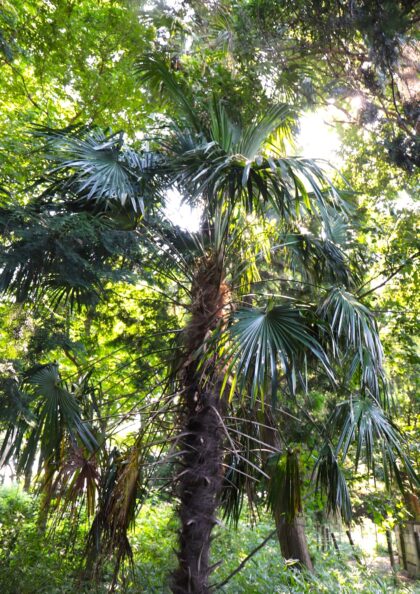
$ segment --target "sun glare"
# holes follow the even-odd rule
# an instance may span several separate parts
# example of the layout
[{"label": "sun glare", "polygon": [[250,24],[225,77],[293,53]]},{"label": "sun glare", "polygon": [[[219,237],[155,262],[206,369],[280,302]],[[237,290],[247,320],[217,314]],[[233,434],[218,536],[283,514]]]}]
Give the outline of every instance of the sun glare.
[{"label": "sun glare", "polygon": [[340,163],[340,158],[338,154],[341,144],[339,136],[332,126],[328,123],[332,121],[332,108],[326,108],[304,114],[300,119],[300,132],[297,138],[297,154],[307,158],[320,159],[325,159],[337,167]]},{"label": "sun glare", "polygon": [[200,226],[201,210],[198,208],[191,208],[188,204],[182,203],[182,196],[177,189],[170,189],[167,193],[167,201],[165,209],[165,214],[172,223],[178,226],[191,232],[195,232],[199,230]]}]

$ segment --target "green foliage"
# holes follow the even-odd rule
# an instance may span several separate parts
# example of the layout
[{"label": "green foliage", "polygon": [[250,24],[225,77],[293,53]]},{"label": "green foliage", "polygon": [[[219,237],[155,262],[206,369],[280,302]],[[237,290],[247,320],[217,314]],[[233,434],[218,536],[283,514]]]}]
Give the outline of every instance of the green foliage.
[{"label": "green foliage", "polygon": [[24,494],[20,489],[14,488],[10,489],[2,487],[0,491],[0,516],[1,520],[0,529],[1,540],[0,553],[0,583],[5,594],[33,594],[37,593],[54,594],[69,594],[77,590],[71,576],[79,563],[79,559],[84,547],[78,539],[71,522],[67,519],[62,521],[55,532],[54,539],[41,534],[36,523],[38,504],[34,497]]},{"label": "green foliage", "polygon": [[[377,400],[379,399],[385,383],[384,373],[382,360],[383,354],[375,319],[367,307],[358,301],[356,297],[339,287],[334,287],[329,292],[319,309],[320,316],[329,322],[331,330],[333,351],[347,371],[346,384],[350,385],[354,376],[358,374],[360,378],[360,388],[367,391]],[[386,406],[386,398],[384,400]]]},{"label": "green foliage", "polygon": [[[298,308],[285,304],[262,311],[254,309],[243,309],[235,313],[234,320],[231,330],[232,343],[231,352],[232,360],[228,372],[229,374],[236,363],[235,378],[239,378],[238,389],[241,394],[246,386],[251,389],[250,395],[253,400],[258,395],[262,400],[271,392],[272,402],[276,400],[279,380],[278,369],[278,361],[280,361],[282,371],[286,374],[292,393],[296,392],[296,377],[302,368],[302,357],[305,352],[312,354],[329,370],[329,362],[321,346],[311,334],[302,314]],[[236,388],[236,379],[231,388],[231,396]],[[268,382],[271,378],[271,390]]]},{"label": "green foliage", "polygon": [[[83,543],[83,530],[76,535],[76,552],[68,550],[68,539],[74,537],[66,520],[56,528],[53,538],[40,535],[33,522],[36,511],[36,501],[19,490],[0,488],[0,511],[2,520],[0,554],[0,583],[5,594],[74,594],[78,593],[105,594],[112,574],[107,570],[103,579],[95,585],[84,585],[77,553],[81,554]],[[254,594],[292,593],[296,594],[315,593],[355,594],[361,592],[368,594],[415,593],[415,585],[408,583],[395,583],[391,577],[380,576],[362,566],[350,562],[352,553],[346,545],[341,547],[341,560],[333,553],[316,553],[317,574],[311,575],[286,566],[280,557],[275,539],[271,540],[247,562],[242,571],[234,576],[222,590],[231,593]],[[125,568],[125,581],[117,589],[124,594],[162,594],[169,591],[166,580],[167,569],[174,566],[175,556],[172,550],[177,526],[172,507],[156,500],[147,502],[140,512],[132,539],[135,569]],[[272,525],[265,517],[252,529],[243,517],[236,532],[219,526],[215,540],[213,555],[214,562],[224,560],[213,576],[214,584],[223,581],[252,550],[257,547],[272,529]],[[12,532],[15,539],[11,547],[4,535]]]},{"label": "green foliage", "polygon": [[[223,371],[230,398],[220,419],[224,443],[225,484],[222,495],[226,514],[238,522],[246,496],[254,513],[269,500],[273,511],[291,520],[303,507],[339,514],[349,523],[357,470],[408,491],[416,484],[412,463],[419,452],[405,441],[404,434],[418,435],[415,381],[418,364],[416,326],[418,242],[414,209],[400,209],[394,195],[403,188],[413,191],[415,107],[405,75],[412,23],[412,3],[386,2],[377,7],[366,1],[350,5],[276,1],[186,2],[178,9],[120,1],[20,0],[0,7],[1,162],[0,255],[1,322],[0,403],[1,457],[44,490],[41,504],[16,492],[2,496],[1,578],[13,594],[106,591],[122,568],[121,591],[163,591],[168,569],[174,566],[173,546],[176,527],[172,509],[156,497],[174,497],[170,482],[179,470],[179,423],[185,414],[183,374],[195,362],[205,389],[211,389],[214,371]],[[342,567],[339,559],[320,559],[315,577],[284,568],[271,544],[225,587],[227,592],[387,592],[392,587],[357,567]],[[360,195],[349,195],[347,181],[317,161],[290,156],[300,108],[333,101],[345,115],[345,129],[348,176]],[[252,534],[243,523],[235,535],[220,528],[213,555],[232,559],[213,576],[220,581],[228,565],[245,556],[267,527],[262,521]],[[174,226],[162,210],[172,190],[180,190],[184,202],[204,208],[200,231],[191,234]],[[365,103],[354,123],[350,99],[356,95]],[[215,281],[221,293],[215,311],[207,311]],[[370,512],[389,524],[388,509],[376,503]],[[44,534],[48,507],[53,514],[54,540]],[[397,389],[393,410],[385,376],[388,370]],[[133,554],[135,578],[125,559]],[[270,478],[268,455],[277,462]],[[384,362],[381,334],[390,360]],[[136,530],[128,535],[143,504]],[[401,171],[384,165],[389,158]],[[23,132],[34,122],[36,133]],[[40,474],[33,481],[36,460]]]}]

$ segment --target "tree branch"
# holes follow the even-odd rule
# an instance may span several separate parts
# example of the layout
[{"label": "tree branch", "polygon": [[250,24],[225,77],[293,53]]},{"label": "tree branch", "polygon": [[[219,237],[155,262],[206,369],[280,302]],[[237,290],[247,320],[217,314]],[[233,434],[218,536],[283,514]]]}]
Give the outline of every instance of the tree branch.
[{"label": "tree branch", "polygon": [[358,295],[358,299],[361,299],[374,292],[383,286],[391,280],[395,276],[410,262],[414,260],[420,255],[419,251],[409,258],[399,266],[382,282],[378,285],[371,289],[363,293]]},{"label": "tree branch", "polygon": [[211,586],[211,588],[216,590],[220,589],[228,583],[235,575],[241,571],[244,566],[260,549],[264,547],[267,543],[276,533],[276,528],[246,557],[239,565],[238,565],[236,569],[227,576],[223,581]]}]

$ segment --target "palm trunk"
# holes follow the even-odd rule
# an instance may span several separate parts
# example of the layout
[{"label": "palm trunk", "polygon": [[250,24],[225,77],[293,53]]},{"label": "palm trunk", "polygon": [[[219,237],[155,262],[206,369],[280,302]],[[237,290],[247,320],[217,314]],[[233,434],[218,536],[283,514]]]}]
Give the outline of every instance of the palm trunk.
[{"label": "palm trunk", "polygon": [[[309,552],[305,530],[304,519],[302,515],[297,516],[292,520],[287,519],[283,509],[278,509],[273,513],[277,531],[277,535],[282,555],[286,560],[293,559],[297,560],[300,565],[306,567],[309,571],[313,571],[313,564]],[[265,423],[264,440],[276,450],[280,450],[281,446],[278,435],[272,415],[266,412],[265,417]]]},{"label": "palm trunk", "polygon": [[287,560],[292,559],[298,560],[299,564],[306,567],[308,570],[313,571],[313,566],[308,547],[305,531],[304,520],[303,516],[297,516],[292,521],[288,521],[283,517],[275,515],[275,519],[278,539],[283,557]]},{"label": "palm trunk", "polygon": [[184,450],[180,480],[180,508],[179,512],[181,524],[180,537],[179,566],[173,577],[172,590],[174,594],[205,594],[209,593],[208,580],[211,569],[209,565],[209,556],[212,530],[217,521],[215,515],[218,506],[222,480],[221,465],[222,450],[218,407],[219,399],[217,394],[202,392],[193,396],[197,401],[188,413],[185,428],[186,435],[182,445]]},{"label": "palm trunk", "polygon": [[221,408],[219,372],[217,361],[213,360],[211,364],[207,361],[203,369],[198,370],[198,361],[193,354],[204,345],[209,334],[223,315],[224,302],[227,293],[222,281],[222,272],[216,258],[208,257],[201,262],[193,287],[192,319],[185,331],[188,363],[184,365],[184,371],[181,377],[183,390],[184,417],[183,438],[181,443],[182,455],[181,467],[178,475],[180,504],[179,513],[181,525],[179,539],[178,567],[172,577],[172,593],[177,594],[206,594],[210,592],[208,581],[211,570],[209,559],[211,539],[211,533],[216,522],[216,515],[222,483],[222,433],[220,419]]}]

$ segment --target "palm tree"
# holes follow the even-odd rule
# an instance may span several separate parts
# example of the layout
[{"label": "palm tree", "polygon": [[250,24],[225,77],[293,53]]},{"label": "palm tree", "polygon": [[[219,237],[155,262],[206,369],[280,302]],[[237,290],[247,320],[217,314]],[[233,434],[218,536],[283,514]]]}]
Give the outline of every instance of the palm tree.
[{"label": "palm tree", "polygon": [[[112,472],[116,492],[109,491],[110,480],[102,479],[108,490],[103,491],[92,529],[96,535],[127,550],[125,534],[135,509],[144,451],[152,447],[155,426],[176,402],[177,462],[174,481],[179,499],[180,524],[178,566],[171,580],[174,594],[209,593],[211,537],[227,481],[234,486],[240,476],[251,477],[249,469],[258,467],[239,447],[228,416],[239,405],[253,428],[245,430],[247,439],[257,427],[266,427],[265,435],[258,429],[259,472],[265,473],[264,447],[282,455],[271,474],[270,497],[283,553],[311,566],[299,515],[301,507],[298,488],[290,494],[290,486],[299,484],[297,458],[275,438],[276,413],[266,422],[256,422],[256,416],[303,391],[312,377],[321,377],[333,388],[340,384],[334,362],[348,366],[347,385],[358,385],[362,400],[380,407],[381,349],[370,313],[347,292],[356,283],[338,239],[350,222],[351,208],[315,161],[284,156],[284,138],[289,135],[295,117],[286,105],[275,106],[247,125],[232,117],[224,103],[212,98],[206,111],[197,109],[187,88],[160,61],[149,57],[138,66],[144,83],[163,89],[176,114],[163,133],[153,140],[153,152],[137,152],[124,146],[122,135],[89,130],[40,131],[47,143],[51,166],[40,182],[41,191],[15,225],[27,232],[15,234],[3,248],[0,286],[24,300],[49,290],[56,304],[67,301],[80,308],[105,294],[104,278],[120,264],[120,254],[132,255],[124,241],[113,251],[106,242],[106,230],[127,236],[139,246],[132,264],[137,273],[145,273],[144,259],[168,280],[175,302],[186,312],[184,327],[160,391],[161,409],[150,417],[124,464]],[[161,209],[169,188],[176,188],[187,202],[202,209],[201,229],[196,234],[180,230],[167,220]],[[27,249],[35,240],[27,226],[28,215],[54,231],[54,241],[36,237],[41,259]],[[332,489],[331,471],[323,471],[325,456],[317,466],[318,480]],[[357,429],[343,422],[348,437],[339,442],[347,448]],[[64,218],[72,231],[57,239],[57,229]],[[313,299],[321,290],[328,294],[321,304]],[[331,447],[331,437],[325,432],[326,443]],[[10,226],[10,208],[5,215]]]}]

